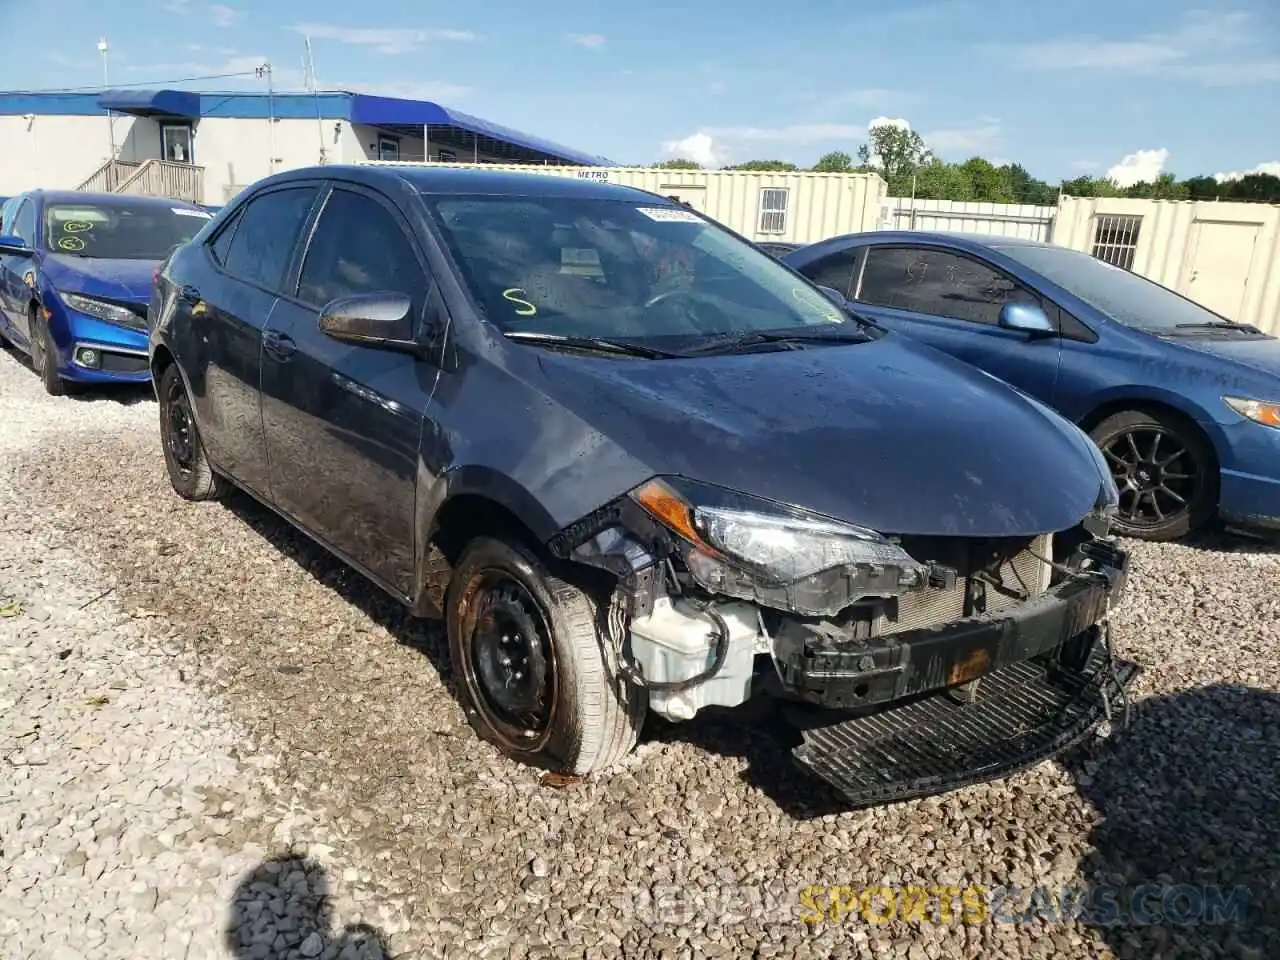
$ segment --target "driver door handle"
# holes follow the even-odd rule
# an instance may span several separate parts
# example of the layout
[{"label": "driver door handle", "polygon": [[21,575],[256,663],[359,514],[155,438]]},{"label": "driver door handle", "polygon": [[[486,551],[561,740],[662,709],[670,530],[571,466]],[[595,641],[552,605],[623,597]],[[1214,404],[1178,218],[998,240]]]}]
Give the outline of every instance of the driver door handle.
[{"label": "driver door handle", "polygon": [[296,351],[296,344],[293,339],[278,331],[268,330],[263,334],[263,346],[265,351],[281,362],[287,361]]}]

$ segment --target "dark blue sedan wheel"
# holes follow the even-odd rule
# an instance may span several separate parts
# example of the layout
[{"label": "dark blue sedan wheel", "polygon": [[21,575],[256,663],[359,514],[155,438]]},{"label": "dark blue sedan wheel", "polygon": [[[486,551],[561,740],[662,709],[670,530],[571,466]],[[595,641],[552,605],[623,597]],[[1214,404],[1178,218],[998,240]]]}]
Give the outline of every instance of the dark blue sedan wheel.
[{"label": "dark blue sedan wheel", "polygon": [[1146,540],[1161,541],[1177,539],[1202,528],[1216,513],[1218,476],[1212,448],[1194,428],[1170,414],[1133,410],[1111,415],[1091,432],[1107,461],[1120,494],[1115,526],[1118,534]]},{"label": "dark blue sedan wheel", "polygon": [[184,499],[195,501],[217,499],[225,492],[226,482],[214,472],[206,456],[183,380],[176,365],[170,364],[160,376],[158,387],[162,449],[172,488]]}]

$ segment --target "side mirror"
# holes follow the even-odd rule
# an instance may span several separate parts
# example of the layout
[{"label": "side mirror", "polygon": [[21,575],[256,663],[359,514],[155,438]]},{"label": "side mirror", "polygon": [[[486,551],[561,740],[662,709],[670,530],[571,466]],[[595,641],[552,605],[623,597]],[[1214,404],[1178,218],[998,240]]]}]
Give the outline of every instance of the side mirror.
[{"label": "side mirror", "polygon": [[333,339],[349,343],[418,354],[420,346],[414,338],[411,297],[401,293],[386,292],[353,295],[333,300],[321,310],[318,321],[319,330]]},{"label": "side mirror", "polygon": [[19,256],[30,256],[34,254],[34,250],[27,245],[26,241],[15,235],[0,235],[0,254]]},{"label": "side mirror", "polygon": [[821,285],[817,285],[819,290],[830,300],[838,306],[843,307],[847,306],[847,301],[845,297],[836,290],[828,286]]},{"label": "side mirror", "polygon": [[1039,335],[1053,335],[1057,330],[1043,309],[1037,304],[1026,302],[1006,302],[999,313],[999,325],[1004,328]]}]

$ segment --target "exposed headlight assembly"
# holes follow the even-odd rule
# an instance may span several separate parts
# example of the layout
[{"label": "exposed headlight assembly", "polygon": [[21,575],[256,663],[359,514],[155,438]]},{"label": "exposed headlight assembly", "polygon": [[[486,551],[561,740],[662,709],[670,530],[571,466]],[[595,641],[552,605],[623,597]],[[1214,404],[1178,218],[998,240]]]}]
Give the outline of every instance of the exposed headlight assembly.
[{"label": "exposed headlight assembly", "polygon": [[894,596],[928,587],[935,571],[911,557],[903,548],[877,532],[729,490],[676,478],[652,479],[631,492],[630,497],[675,536],[684,562],[694,580],[707,591],[809,616],[831,616],[864,597]]},{"label": "exposed headlight assembly", "polygon": [[1280,429],[1280,402],[1268,402],[1251,399],[1223,396],[1223,400],[1232,410],[1241,415],[1260,424]]},{"label": "exposed headlight assembly", "polygon": [[140,330],[146,330],[146,322],[134,312],[125,307],[105,301],[73,293],[60,292],[59,296],[69,308],[92,317],[117,325]]},{"label": "exposed headlight assembly", "polygon": [[1100,474],[1100,488],[1092,510],[1083,520],[1082,525],[1086,531],[1096,537],[1109,536],[1119,504],[1119,491],[1105,456],[1100,449],[1087,434],[1083,434]]}]

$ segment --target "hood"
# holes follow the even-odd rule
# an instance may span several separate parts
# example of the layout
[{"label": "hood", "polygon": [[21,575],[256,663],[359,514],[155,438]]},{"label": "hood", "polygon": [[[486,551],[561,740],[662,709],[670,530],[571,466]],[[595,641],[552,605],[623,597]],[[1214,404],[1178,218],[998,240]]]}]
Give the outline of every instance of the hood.
[{"label": "hood", "polygon": [[45,278],[55,289],[142,304],[149,304],[154,272],[160,261],[123,259],[100,259],[49,254],[44,259],[42,270]]},{"label": "hood", "polygon": [[1103,477],[1085,436],[1073,425],[994,378],[905,337],[891,334],[864,344],[677,360],[619,361],[545,353],[540,359],[547,376],[545,392],[658,474],[675,474],[802,507],[891,535],[1026,536],[1063,530],[1077,524],[1095,504]]},{"label": "hood", "polygon": [[1260,338],[1231,336],[1233,337],[1199,337],[1195,338],[1179,337],[1165,340],[1181,347],[1244,365],[1254,371],[1280,378],[1280,339],[1273,337]]}]

